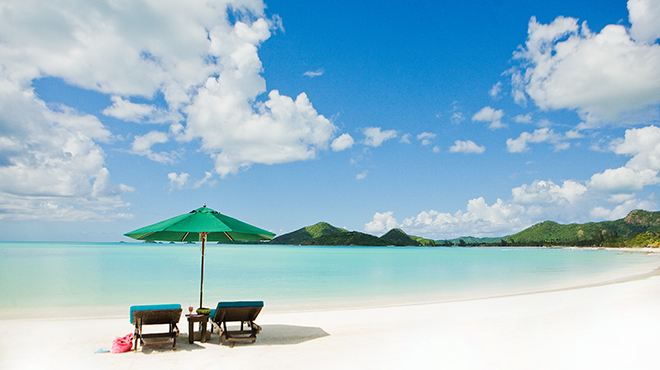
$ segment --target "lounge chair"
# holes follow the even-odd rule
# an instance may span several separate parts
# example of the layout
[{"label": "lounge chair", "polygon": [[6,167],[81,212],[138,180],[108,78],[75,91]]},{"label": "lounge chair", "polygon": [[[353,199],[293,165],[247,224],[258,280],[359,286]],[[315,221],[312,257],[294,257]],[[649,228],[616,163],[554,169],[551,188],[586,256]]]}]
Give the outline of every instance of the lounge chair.
[{"label": "lounge chair", "polygon": [[[134,332],[135,343],[134,350],[137,351],[138,345],[138,340],[144,346],[146,342],[155,343],[158,338],[168,338],[173,340],[172,348],[176,347],[176,338],[179,334],[179,330],[177,325],[180,319],[182,311],[180,304],[162,304],[160,305],[138,305],[130,307],[130,322],[135,325],[135,334]],[[169,325],[169,332],[155,333],[143,333],[142,325]]]},{"label": "lounge chair", "polygon": [[[256,340],[256,335],[261,332],[261,327],[257,325],[254,321],[261,311],[264,305],[263,301],[241,301],[237,302],[219,302],[216,308],[210,314],[211,322],[213,327],[217,328],[219,335],[219,345],[227,341],[232,345],[236,342],[242,342],[249,341],[254,343]],[[229,331],[226,324],[232,322],[240,322],[240,329],[232,328]]]}]

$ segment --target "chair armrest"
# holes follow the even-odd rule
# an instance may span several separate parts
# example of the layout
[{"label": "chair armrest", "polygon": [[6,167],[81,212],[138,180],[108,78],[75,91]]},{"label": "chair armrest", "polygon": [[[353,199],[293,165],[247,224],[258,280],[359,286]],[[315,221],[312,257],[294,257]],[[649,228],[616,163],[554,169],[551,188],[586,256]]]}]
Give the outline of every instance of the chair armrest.
[{"label": "chair armrest", "polygon": [[259,334],[261,332],[262,328],[262,327],[253,322],[250,322],[250,325],[255,332],[256,330],[256,334]]}]

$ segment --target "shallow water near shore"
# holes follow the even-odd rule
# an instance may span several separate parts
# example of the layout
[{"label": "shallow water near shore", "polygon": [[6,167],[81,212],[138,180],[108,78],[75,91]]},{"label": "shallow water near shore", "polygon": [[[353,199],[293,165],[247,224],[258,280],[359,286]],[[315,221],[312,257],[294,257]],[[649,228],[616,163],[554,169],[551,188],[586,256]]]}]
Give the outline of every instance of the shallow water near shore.
[{"label": "shallow water near shore", "polygon": [[[339,309],[450,301],[548,290],[598,283],[650,271],[660,266],[660,256],[614,250],[490,247],[486,248],[354,247],[317,247],[270,245],[225,245],[211,244],[206,247],[204,286],[204,306],[211,307],[221,300],[264,300],[269,312]],[[39,310],[44,317],[114,316],[124,315],[130,305],[164,303],[199,306],[201,244],[89,243],[7,243],[0,243],[0,314],[6,317],[19,316],[27,309]]]}]

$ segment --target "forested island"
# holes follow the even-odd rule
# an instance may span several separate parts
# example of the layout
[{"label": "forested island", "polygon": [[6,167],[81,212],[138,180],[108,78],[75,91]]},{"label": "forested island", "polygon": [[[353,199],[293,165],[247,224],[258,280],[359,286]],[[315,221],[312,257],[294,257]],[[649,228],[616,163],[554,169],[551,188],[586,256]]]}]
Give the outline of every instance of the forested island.
[{"label": "forested island", "polygon": [[396,228],[379,237],[356,231],[350,231],[322,222],[274,238],[270,243],[295,245],[364,246],[536,246],[618,247],[660,247],[660,212],[652,212],[641,210],[634,210],[620,220],[565,225],[550,221],[545,221],[532,226],[516,234],[500,237],[477,238],[473,237],[461,237],[453,239],[437,240],[423,238],[406,234],[403,230]]}]

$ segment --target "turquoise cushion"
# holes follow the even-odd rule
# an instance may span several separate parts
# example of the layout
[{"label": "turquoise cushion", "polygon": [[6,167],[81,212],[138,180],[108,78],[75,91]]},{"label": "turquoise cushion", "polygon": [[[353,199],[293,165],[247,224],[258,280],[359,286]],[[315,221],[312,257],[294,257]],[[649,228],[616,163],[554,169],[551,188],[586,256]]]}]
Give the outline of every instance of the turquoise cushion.
[{"label": "turquoise cushion", "polygon": [[160,310],[173,309],[181,309],[181,305],[179,304],[157,304],[155,305],[135,305],[130,307],[130,312],[129,316],[130,320],[130,323],[133,324],[133,312],[136,311]]},{"label": "turquoise cushion", "polygon": [[263,307],[265,302],[261,301],[236,301],[234,302],[219,302],[216,308],[225,307]]},{"label": "turquoise cushion", "polygon": [[213,319],[218,308],[235,307],[261,307],[265,306],[263,301],[234,301],[232,302],[219,302],[216,308],[217,309],[212,309],[210,314],[210,318]]}]

